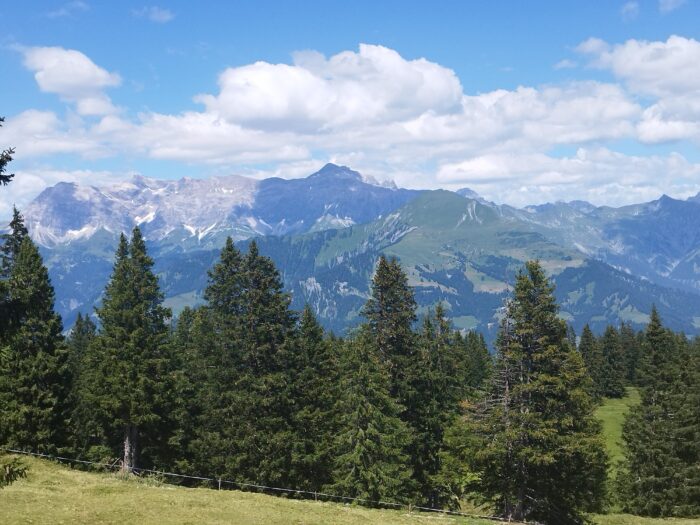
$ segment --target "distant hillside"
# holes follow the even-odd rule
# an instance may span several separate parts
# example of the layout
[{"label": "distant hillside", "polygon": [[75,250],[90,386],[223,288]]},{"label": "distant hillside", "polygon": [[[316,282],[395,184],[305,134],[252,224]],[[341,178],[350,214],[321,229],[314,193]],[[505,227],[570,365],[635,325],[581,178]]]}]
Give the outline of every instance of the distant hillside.
[{"label": "distant hillside", "polygon": [[326,326],[340,333],[355,325],[377,257],[382,253],[398,257],[407,269],[422,312],[444,300],[455,324],[461,328],[477,328],[494,336],[501,307],[516,273],[527,258],[539,258],[556,281],[563,314],[578,330],[588,321],[596,329],[625,319],[640,327],[655,302],[671,328],[697,334],[700,322],[700,200],[679,201],[665,197],[653,202],[620,208],[596,207],[583,201],[559,202],[519,209],[489,202],[467,188],[455,192],[406,190],[379,183],[348,168],[330,164],[306,178],[290,180],[276,178],[259,181],[236,176],[167,181],[135,177],[131,181],[109,187],[84,187],[63,183],[47,189],[24,211],[33,238],[41,244],[57,294],[57,306],[68,328],[79,311],[89,312],[97,302],[110,272],[118,233],[139,224],[145,233],[169,304],[177,313],[183,306],[197,304],[206,285],[206,271],[216,258],[226,236],[231,235],[245,247],[247,238],[258,237],[262,252],[273,257],[294,297],[295,308],[311,303]]}]

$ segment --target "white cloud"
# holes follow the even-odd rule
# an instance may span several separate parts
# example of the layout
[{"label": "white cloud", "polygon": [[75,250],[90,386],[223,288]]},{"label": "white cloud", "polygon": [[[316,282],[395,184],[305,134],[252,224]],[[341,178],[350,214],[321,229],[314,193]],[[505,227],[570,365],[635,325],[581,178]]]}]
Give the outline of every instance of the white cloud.
[{"label": "white cloud", "polygon": [[156,6],[145,6],[141,8],[133,10],[132,13],[135,17],[141,18],[145,18],[153,22],[163,24],[169,22],[175,18],[175,15],[170,10]]},{"label": "white cloud", "polygon": [[659,11],[664,14],[668,13],[675,10],[679,8],[684,4],[685,4],[686,0],[659,0]]},{"label": "white cloud", "polygon": [[118,74],[109,72],[98,66],[84,54],[78,51],[66,49],[59,47],[28,47],[20,49],[24,57],[24,66],[34,73],[35,79],[41,91],[58,94],[62,100],[76,104],[76,108],[79,113],[85,115],[101,115],[114,112],[115,109],[110,100],[104,93],[104,89],[120,85],[122,80]]},{"label": "white cloud", "polygon": [[700,90],[700,76],[697,71],[700,63],[700,42],[695,39],[674,35],[664,41],[647,41],[631,39],[622,44],[610,46],[601,41],[594,46],[590,44],[590,40],[581,44],[577,49],[593,56],[593,65],[612,71],[614,75],[624,81],[633,91],[647,95],[662,96],[687,92],[693,90]]},{"label": "white cloud", "polygon": [[74,0],[76,1],[71,1],[64,4],[57,9],[45,14],[50,18],[56,18],[69,17],[81,12],[89,10],[89,5],[85,2],[78,0]]},{"label": "white cloud", "polygon": [[[13,204],[21,210],[38,194],[46,188],[60,182],[73,182],[85,185],[102,185],[125,177],[125,174],[115,174],[107,171],[77,170],[70,171],[64,170],[58,170],[45,167],[25,170],[15,170],[16,175],[11,184],[0,188],[0,221],[11,217]],[[4,228],[5,224],[0,224],[0,229]]]},{"label": "white cloud", "polygon": [[622,5],[620,12],[622,17],[626,21],[630,21],[637,18],[639,14],[640,9],[639,2],[631,0]]},{"label": "white cloud", "polygon": [[358,52],[347,51],[327,58],[317,53],[309,52],[296,54],[293,65],[259,62],[249,65],[225,70],[219,77],[219,95],[198,95],[195,100],[204,104],[208,112],[219,115],[229,121],[257,129],[312,131],[326,131],[354,124],[392,121],[418,116],[427,111],[441,114],[459,110],[462,88],[454,72],[424,59],[406,60],[393,50],[380,46],[361,44]]},{"label": "white cloud", "polygon": [[610,70],[614,76],[623,81],[629,90],[640,95],[658,99],[644,111],[642,122],[638,126],[640,139],[644,142],[662,142],[672,140],[693,139],[700,140],[699,128],[700,116],[700,76],[697,71],[700,60],[700,42],[694,39],[673,35],[665,41],[645,41],[631,39],[622,44],[611,46],[601,41],[591,46],[587,40],[576,49],[590,56],[595,67]]},{"label": "white cloud", "polygon": [[562,59],[553,66],[554,69],[558,70],[565,69],[570,69],[575,68],[579,65],[574,61],[569,59]]},{"label": "white cloud", "polygon": [[[616,46],[592,37],[575,48],[593,66],[611,71],[616,81],[580,81],[502,89],[476,94],[465,93],[454,71],[423,58],[409,60],[387,47],[366,45],[328,57],[312,51],[295,54],[290,64],[255,63],[226,69],[219,76],[218,91],[195,96],[203,109],[175,114],[144,112],[132,117],[112,111],[104,90],[120,83],[119,77],[100,67],[80,52],[42,48],[77,54],[83,65],[70,80],[63,79],[46,58],[32,67],[40,87],[76,105],[64,120],[52,112],[27,111],[8,119],[6,127],[0,129],[0,144],[16,145],[18,160],[69,152],[87,158],[107,156],[160,159],[210,167],[219,172],[300,176],[326,160],[344,163],[379,178],[394,178],[399,185],[425,187],[469,185],[496,200],[522,203],[549,198],[590,198],[599,202],[624,202],[659,189],[685,191],[690,173],[697,179],[697,167],[678,156],[660,157],[627,156],[606,148],[619,141],[651,143],[700,138],[700,93],[693,74],[672,75],[673,68],[690,68],[697,41],[673,36],[665,42],[629,41]],[[642,182],[639,190],[626,192],[621,184],[634,184],[634,169]],[[568,157],[554,157],[552,150],[579,152]],[[99,113],[100,119],[83,118]]]},{"label": "white cloud", "polygon": [[692,164],[679,154],[664,156],[629,156],[603,148],[579,148],[575,155],[567,157],[555,157],[540,153],[532,153],[478,156],[461,162],[443,164],[438,170],[437,181],[454,188],[468,186],[487,198],[502,202],[506,201],[516,205],[524,205],[546,201],[583,199],[602,204],[619,205],[641,202],[657,198],[662,194],[671,191],[678,197],[687,197],[698,192],[697,180],[700,175],[700,164]]}]

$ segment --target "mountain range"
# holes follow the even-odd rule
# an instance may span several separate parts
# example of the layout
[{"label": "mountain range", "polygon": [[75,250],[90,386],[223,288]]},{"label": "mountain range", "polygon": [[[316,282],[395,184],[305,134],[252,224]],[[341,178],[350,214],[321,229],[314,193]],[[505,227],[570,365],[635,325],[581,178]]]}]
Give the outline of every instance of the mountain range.
[{"label": "mountain range", "polygon": [[700,327],[700,196],[683,201],[664,196],[651,202],[617,208],[601,207],[577,200],[520,208],[489,202],[471,190],[410,190],[380,183],[346,167],[329,164],[307,178],[255,180],[237,175],[204,179],[156,180],[135,175],[130,181],[105,187],[60,183],[43,191],[23,212],[32,238],[40,245],[57,293],[57,307],[69,328],[78,312],[91,312],[109,276],[118,234],[139,225],[146,237],[169,306],[176,312],[186,305],[198,304],[207,281],[206,272],[229,234],[244,248],[249,239],[256,238],[262,253],[274,258],[297,309],[309,302],[325,325],[340,334],[355,325],[366,297],[375,263],[381,254],[398,257],[407,272],[422,314],[441,300],[456,326],[465,329],[477,328],[492,338],[515,275],[527,259],[538,258],[555,282],[562,315],[578,332],[586,322],[599,331],[607,324],[628,321],[639,327],[646,322],[652,304],[656,304],[669,327],[696,334]]}]

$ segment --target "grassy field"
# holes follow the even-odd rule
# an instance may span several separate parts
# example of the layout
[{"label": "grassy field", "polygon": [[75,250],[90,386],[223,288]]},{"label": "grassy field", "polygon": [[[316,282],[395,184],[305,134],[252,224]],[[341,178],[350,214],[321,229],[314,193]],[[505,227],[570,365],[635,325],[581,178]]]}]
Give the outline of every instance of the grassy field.
[{"label": "grassy field", "polygon": [[[246,492],[182,488],[141,480],[125,480],[114,474],[85,473],[46,460],[25,459],[30,469],[28,478],[0,491],[0,523],[5,525],[24,524],[122,524],[126,523],[151,524],[257,524],[261,525],[314,524],[353,525],[357,524],[416,525],[436,524],[473,525],[494,524],[490,521],[452,517],[435,514],[409,513],[405,510],[378,510],[349,505],[295,500]],[[700,525],[700,520],[654,520],[616,514],[594,517],[594,521],[601,525]]]},{"label": "grassy field", "polygon": [[4,525],[21,524],[113,524],[136,523],[141,525],[156,524],[258,524],[263,525],[322,524],[355,525],[373,523],[392,525],[419,525],[440,523],[459,525],[481,525],[494,523],[489,521],[430,514],[409,513],[405,510],[373,510],[356,506],[319,502],[292,500],[279,497],[236,491],[220,491],[200,488],[190,489],[137,480],[125,480],[114,474],[88,473],[71,469],[45,460],[26,459],[30,469],[28,478],[0,491],[0,523]]},{"label": "grassy field", "polygon": [[628,388],[626,396],[620,399],[606,399],[602,405],[596,410],[596,417],[601,421],[607,449],[611,460],[611,469],[614,469],[617,462],[623,458],[621,445],[622,439],[622,427],[625,416],[631,407],[639,403],[640,399],[638,390],[634,388]]}]

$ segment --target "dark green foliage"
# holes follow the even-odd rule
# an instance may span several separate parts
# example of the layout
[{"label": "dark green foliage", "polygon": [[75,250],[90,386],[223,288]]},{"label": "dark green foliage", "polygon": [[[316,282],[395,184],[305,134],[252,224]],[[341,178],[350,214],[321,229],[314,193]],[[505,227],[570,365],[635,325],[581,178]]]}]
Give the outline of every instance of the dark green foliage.
[{"label": "dark green foliage", "polygon": [[0,459],[0,489],[1,489],[11,484],[15,481],[21,478],[25,478],[27,473],[27,468],[16,458],[11,459]]},{"label": "dark green foliage", "polygon": [[433,507],[441,507],[449,502],[450,495],[444,492],[441,481],[436,478],[441,470],[445,431],[457,414],[460,400],[466,395],[467,389],[463,381],[465,361],[456,344],[457,338],[441,304],[438,304],[434,315],[426,315],[418,340],[418,348],[416,357],[406,375],[410,378],[413,395],[406,399],[407,406],[404,414],[413,432],[413,438],[408,451],[421,503]]},{"label": "dark green foliage", "polygon": [[293,359],[295,318],[289,308],[290,297],[283,290],[281,279],[271,260],[259,254],[256,243],[251,241],[248,252],[243,258],[229,239],[222,251],[220,260],[210,274],[210,283],[205,296],[210,305],[204,309],[201,322],[207,325],[200,333],[208,334],[197,343],[200,365],[207,371],[201,396],[202,411],[197,439],[192,443],[197,468],[233,479],[250,482],[284,485],[289,483],[293,427],[291,413],[294,400],[289,398],[290,380],[285,371]]},{"label": "dark green foliage", "polygon": [[291,476],[294,487],[304,490],[319,491],[325,486],[332,482],[332,441],[337,432],[338,423],[336,402],[340,396],[339,344],[324,338],[323,329],[318,323],[311,309],[308,305],[302,313],[296,338],[294,358],[288,370],[290,376],[291,390],[288,395],[293,402],[293,424],[294,438],[292,450],[292,471]]},{"label": "dark green foliage", "polygon": [[641,343],[639,337],[630,323],[623,322],[620,327],[619,334],[620,343],[624,357],[626,370],[625,377],[627,385],[637,385],[637,370],[641,354]]},{"label": "dark green foliage", "polygon": [[373,337],[363,330],[359,337],[347,343],[343,352],[341,389],[343,397],[339,403],[340,429],[334,440],[334,460],[333,483],[326,488],[333,493],[375,501],[408,501],[412,493],[411,472],[407,466],[408,460],[404,451],[410,440],[410,431],[398,416],[400,408],[389,393],[389,375],[377,355]]},{"label": "dark green foliage", "polygon": [[81,374],[81,411],[89,420],[83,423],[86,431],[98,431],[96,435],[85,437],[85,447],[107,446],[113,454],[123,458],[123,467],[128,471],[137,466],[144,455],[151,465],[158,462],[164,450],[170,411],[168,394],[172,386],[172,361],[169,351],[166,320],[170,315],[169,309],[163,307],[157,278],[151,270],[153,262],[147,254],[144,241],[139,228],[134,228],[130,243],[123,234],[116,254],[112,276],[105,290],[102,306],[96,310],[101,323],[99,336],[94,339]]},{"label": "dark green foliage", "polygon": [[389,369],[391,380],[391,394],[402,404],[410,394],[410,386],[405,375],[411,368],[411,362],[415,359],[416,343],[412,326],[416,319],[416,302],[405,273],[396,259],[389,260],[382,255],[379,259],[371,288],[371,295],[361,312],[367,321],[367,329],[380,358]]},{"label": "dark green foliage", "polygon": [[602,377],[601,392],[604,397],[615,398],[622,398],[625,394],[625,387],[627,372],[627,364],[625,359],[624,350],[620,341],[620,337],[617,331],[614,327],[608,325],[603,336],[600,341],[604,361],[602,373]]},{"label": "dark green foliage", "polygon": [[623,507],[633,513],[652,516],[692,516],[700,514],[700,440],[700,426],[698,386],[699,366],[696,345],[691,346],[684,337],[675,335],[663,327],[657,311],[653,309],[645,337],[639,369],[639,381],[641,389],[641,403],[630,411],[623,428],[623,438],[625,445],[625,461],[618,479]]},{"label": "dark green foliage", "polygon": [[79,312],[77,318],[68,338],[67,343],[69,350],[69,365],[73,379],[75,382],[88,352],[89,348],[97,334],[97,328],[95,324],[89,316],[84,316]]},{"label": "dark green foliage", "polygon": [[11,272],[13,265],[23,241],[29,235],[22,215],[16,207],[13,207],[13,218],[9,224],[10,232],[0,236],[2,243],[0,247],[0,278],[8,278]]},{"label": "dark green foliage", "polygon": [[472,450],[471,465],[478,477],[470,486],[493,503],[503,516],[515,520],[525,519],[558,524],[581,523],[583,512],[594,510],[602,503],[607,462],[601,438],[599,425],[593,416],[593,405],[589,392],[589,378],[581,357],[568,343],[565,324],[557,317],[558,310],[551,286],[538,262],[529,262],[517,278],[513,299],[508,305],[497,343],[498,356],[490,389],[490,396],[470,412],[466,423],[476,436],[478,445]]},{"label": "dark green foliage", "polygon": [[[8,164],[12,161],[12,156],[14,153],[14,148],[3,149],[0,153],[0,186],[6,185],[14,178],[14,174],[6,173],[6,169]],[[0,127],[2,126],[2,122],[4,122],[4,117],[0,117]]]},{"label": "dark green foliage", "polygon": [[588,324],[586,324],[582,331],[579,343],[578,350],[583,360],[591,379],[589,391],[594,398],[599,399],[604,395],[605,369],[606,363],[600,343],[593,333]]},{"label": "dark green foliage", "polygon": [[493,370],[493,360],[485,341],[483,335],[475,331],[470,331],[463,337],[461,342],[457,341],[457,347],[462,346],[465,364],[460,367],[464,373],[463,383],[467,388],[467,392],[473,396],[482,390],[487,383]]},{"label": "dark green foliage", "polygon": [[61,318],[53,311],[54,293],[47,272],[37,248],[29,238],[25,238],[14,258],[7,286],[10,307],[11,321],[9,328],[2,333],[1,345],[5,347],[4,357],[0,362],[0,442],[6,446],[40,452],[54,453],[66,445],[68,412],[67,400],[70,381],[67,363],[68,354],[63,340]]}]

